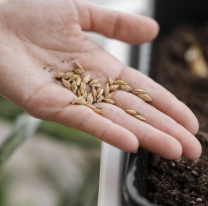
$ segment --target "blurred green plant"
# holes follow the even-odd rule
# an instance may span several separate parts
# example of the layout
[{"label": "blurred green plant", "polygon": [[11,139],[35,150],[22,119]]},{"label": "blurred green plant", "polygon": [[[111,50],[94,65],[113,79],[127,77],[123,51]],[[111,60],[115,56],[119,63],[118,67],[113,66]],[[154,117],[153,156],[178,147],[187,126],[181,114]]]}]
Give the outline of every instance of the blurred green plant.
[{"label": "blurred green plant", "polygon": [[14,127],[12,132],[0,146],[0,172],[1,172],[4,166],[4,165],[8,159],[17,148],[22,144],[30,137],[31,137],[34,132],[36,132],[37,129],[41,121],[41,120],[36,119],[26,114],[21,114],[17,119],[15,122]]}]

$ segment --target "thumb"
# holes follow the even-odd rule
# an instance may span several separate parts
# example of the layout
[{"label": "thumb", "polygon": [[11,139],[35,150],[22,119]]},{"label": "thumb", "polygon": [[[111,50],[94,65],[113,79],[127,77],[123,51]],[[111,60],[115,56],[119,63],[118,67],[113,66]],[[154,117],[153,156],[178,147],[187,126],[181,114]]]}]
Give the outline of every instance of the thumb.
[{"label": "thumb", "polygon": [[78,0],[76,3],[79,15],[79,22],[83,30],[97,32],[106,36],[106,37],[113,38],[132,44],[138,44],[149,41],[155,38],[158,32],[159,28],[157,22],[152,19],[140,15],[130,14],[125,13],[112,10],[103,8],[92,4],[88,2]]}]

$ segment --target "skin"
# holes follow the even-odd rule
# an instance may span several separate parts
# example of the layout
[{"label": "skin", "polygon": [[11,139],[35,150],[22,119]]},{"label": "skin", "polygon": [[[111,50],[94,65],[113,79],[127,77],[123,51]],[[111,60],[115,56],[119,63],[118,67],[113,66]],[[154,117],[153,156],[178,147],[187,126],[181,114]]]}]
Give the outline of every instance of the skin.
[{"label": "skin", "polygon": [[[199,158],[201,151],[201,145],[194,136],[198,130],[198,121],[192,112],[181,102],[164,88],[143,74],[124,65],[89,39],[83,31],[92,31],[100,33],[110,38],[114,38],[132,44],[139,44],[154,39],[158,32],[158,26],[155,21],[142,16],[122,13],[98,7],[88,2],[79,0],[55,0],[0,0],[0,94],[19,105],[27,112],[34,117],[49,121],[53,121],[88,133],[125,151],[136,152],[139,146],[168,159],[177,160],[182,156],[194,161]],[[53,76],[59,71],[73,70],[72,61],[80,62],[86,71],[85,75],[90,73],[92,78],[99,78],[104,87],[109,76],[115,79],[121,79],[127,82],[131,87],[146,89],[153,100],[150,104],[144,102],[133,94],[120,91],[116,91],[113,100],[120,103],[122,108],[107,104],[101,104],[105,116],[100,116],[87,107],[69,104],[77,97],[64,87],[55,83]],[[142,122],[125,113],[122,109],[134,109],[147,119],[146,123]]]}]

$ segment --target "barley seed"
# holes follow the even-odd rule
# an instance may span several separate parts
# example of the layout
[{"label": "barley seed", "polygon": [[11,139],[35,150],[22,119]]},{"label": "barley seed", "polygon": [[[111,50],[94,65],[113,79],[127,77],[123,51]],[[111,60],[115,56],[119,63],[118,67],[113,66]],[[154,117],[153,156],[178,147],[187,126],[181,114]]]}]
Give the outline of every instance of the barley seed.
[{"label": "barley seed", "polygon": [[138,115],[138,113],[136,111],[132,110],[126,110],[124,111],[130,115]]},{"label": "barley seed", "polygon": [[75,62],[73,64],[76,70],[77,69],[84,71],[83,67],[79,64],[79,63]]},{"label": "barley seed", "polygon": [[71,79],[69,78],[75,73],[71,72],[69,72],[65,73],[62,77],[62,79],[69,80],[67,79]]},{"label": "barley seed", "polygon": [[142,89],[135,89],[134,88],[133,93],[137,95],[142,94],[147,94],[147,91],[146,91]]},{"label": "barley seed", "polygon": [[93,102],[93,97],[92,93],[89,93],[87,99],[88,104],[90,104],[90,106]]},{"label": "barley seed", "polygon": [[88,94],[86,89],[83,94],[83,98],[86,100],[87,100]]},{"label": "barley seed", "polygon": [[104,90],[102,88],[97,95],[97,99],[98,98],[103,94]]},{"label": "barley seed", "polygon": [[106,96],[104,97],[107,99],[111,99],[113,97],[114,93],[110,93]]},{"label": "barley seed", "polygon": [[104,113],[100,110],[96,108],[94,111],[98,114],[103,115]]},{"label": "barley seed", "polygon": [[[110,91],[114,91],[118,89],[119,87],[119,85],[111,85],[109,88]],[[121,84],[120,86],[122,86]],[[125,84],[124,86],[126,86]]]},{"label": "barley seed", "polygon": [[95,79],[95,80],[90,81],[89,85],[91,86],[95,84],[98,84],[100,80],[99,79]]},{"label": "barley seed", "polygon": [[69,81],[72,82],[72,81],[77,79],[79,75],[75,74],[74,74],[70,77]]},{"label": "barley seed", "polygon": [[83,98],[82,96],[77,98],[71,103],[74,104],[86,105],[87,103]]},{"label": "barley seed", "polygon": [[93,84],[88,86],[93,87],[91,86],[98,88],[98,87],[102,87],[99,83],[97,84]]},{"label": "barley seed", "polygon": [[110,86],[113,85],[113,81],[111,77],[109,77],[108,81]]},{"label": "barley seed", "polygon": [[96,101],[97,99],[97,92],[94,86],[93,85],[92,90],[93,100]]},{"label": "barley seed", "polygon": [[101,87],[99,87],[96,89],[97,93],[99,93],[101,89]]},{"label": "barley seed", "polygon": [[128,85],[119,85],[119,89],[127,92],[131,92],[132,90],[132,88]]},{"label": "barley seed", "polygon": [[89,82],[90,78],[90,74],[86,76],[85,76],[82,81],[83,82],[86,84]]},{"label": "barley seed", "polygon": [[108,83],[107,83],[104,91],[104,95],[105,97],[109,94],[110,88]]},{"label": "barley seed", "polygon": [[65,73],[57,73],[54,77],[55,79],[59,79],[62,78]]},{"label": "barley seed", "polygon": [[97,99],[97,103],[102,102],[102,101],[104,98],[104,96],[102,95]]},{"label": "barley seed", "polygon": [[81,77],[79,75],[76,80],[77,87],[78,86],[80,86],[81,82]]},{"label": "barley seed", "polygon": [[83,94],[86,88],[86,85],[83,81],[80,86],[80,90],[82,94]]},{"label": "barley seed", "polygon": [[69,81],[62,79],[62,82],[65,87],[69,89],[71,89],[71,83]]},{"label": "barley seed", "polygon": [[127,85],[127,83],[121,80],[116,80],[112,82],[114,83],[112,84],[117,85]]},{"label": "barley seed", "polygon": [[140,115],[136,114],[138,115],[131,115],[136,118],[137,118],[137,119],[142,121],[146,121],[146,119]]},{"label": "barley seed", "polygon": [[77,89],[77,85],[75,80],[73,80],[72,85],[72,92],[75,93],[76,93]]},{"label": "barley seed", "polygon": [[141,99],[147,102],[149,102],[153,100],[146,94],[141,94],[139,95],[138,95]]},{"label": "barley seed", "polygon": [[80,91],[80,89],[78,89],[77,92],[78,97],[81,97],[82,95]]},{"label": "barley seed", "polygon": [[102,101],[106,103],[112,104],[116,104],[115,103],[112,99],[108,99],[104,98]]},{"label": "barley seed", "polygon": [[93,110],[96,110],[97,108],[90,104],[87,104],[86,106]]}]

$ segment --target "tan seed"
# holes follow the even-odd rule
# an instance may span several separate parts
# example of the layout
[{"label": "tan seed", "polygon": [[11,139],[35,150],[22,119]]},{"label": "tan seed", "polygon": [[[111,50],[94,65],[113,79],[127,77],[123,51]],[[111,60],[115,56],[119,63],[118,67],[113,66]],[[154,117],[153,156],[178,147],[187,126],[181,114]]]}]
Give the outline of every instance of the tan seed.
[{"label": "tan seed", "polygon": [[97,108],[90,104],[87,104],[86,106],[93,110],[96,110]]},{"label": "tan seed", "polygon": [[89,86],[93,87],[91,86],[98,88],[98,87],[102,87],[100,84],[100,83],[96,84],[90,85]]},{"label": "tan seed", "polygon": [[93,80],[89,83],[90,87],[92,84],[94,87],[94,84],[98,84],[100,80],[96,79],[94,80]]},{"label": "tan seed", "polygon": [[78,86],[80,86],[81,82],[81,77],[79,75],[76,80],[77,87]]},{"label": "tan seed", "polygon": [[82,65],[76,62],[73,63],[73,64],[76,70],[77,69],[84,71],[83,67],[81,66]]},{"label": "tan seed", "polygon": [[82,95],[80,91],[80,89],[78,89],[77,92],[78,97],[81,97]]},{"label": "tan seed", "polygon": [[133,115],[134,117],[142,121],[146,121],[146,119],[140,115]]},{"label": "tan seed", "polygon": [[[109,89],[110,91],[114,91],[118,89],[119,85],[111,85]],[[120,86],[122,86],[121,84]],[[124,86],[126,86],[125,84]]]},{"label": "tan seed", "polygon": [[82,81],[83,82],[86,84],[89,82],[90,78],[90,74],[86,76],[85,76]]},{"label": "tan seed", "polygon": [[97,99],[98,98],[103,94],[104,90],[102,88],[97,95]]},{"label": "tan seed", "polygon": [[77,89],[77,85],[75,80],[73,80],[72,85],[72,92],[75,93],[76,93]]},{"label": "tan seed", "polygon": [[87,99],[87,103],[91,105],[93,102],[93,98],[92,93],[89,93]]},{"label": "tan seed", "polygon": [[83,94],[83,98],[86,100],[87,100],[88,94],[86,89]]},{"label": "tan seed", "polygon": [[112,104],[116,104],[115,103],[112,99],[108,99],[104,98],[102,101],[106,103]]},{"label": "tan seed", "polygon": [[65,73],[58,73],[53,77],[57,79],[58,79],[62,78]]},{"label": "tan seed", "polygon": [[86,88],[86,85],[83,81],[80,86],[80,90],[82,94],[83,94]]},{"label": "tan seed", "polygon": [[94,111],[98,114],[103,115],[104,113],[100,110],[96,108]]},{"label": "tan seed", "polygon": [[84,73],[86,71],[78,69],[74,69],[73,72],[76,74],[80,75]]},{"label": "tan seed", "polygon": [[104,97],[107,99],[111,99],[113,97],[114,93],[110,93],[106,96]]},{"label": "tan seed", "polygon": [[132,90],[132,88],[128,85],[119,85],[119,89],[127,92],[131,92]]},{"label": "tan seed", "polygon": [[139,114],[135,111],[133,110],[125,110],[125,112],[131,115],[137,115]]},{"label": "tan seed", "polygon": [[76,80],[79,75],[75,74],[73,74],[70,78],[69,80],[70,82],[74,80]]},{"label": "tan seed", "polygon": [[65,87],[69,89],[71,89],[71,83],[69,81],[62,79],[62,82]]},{"label": "tan seed", "polygon": [[100,101],[101,103],[104,98],[104,96],[102,94],[97,100],[98,104]]},{"label": "tan seed", "polygon": [[74,104],[86,105],[87,103],[83,98],[82,96],[77,98],[71,103]]},{"label": "tan seed", "polygon": [[108,82],[109,80],[109,84],[110,86],[113,85],[113,81],[111,77],[109,77]]},{"label": "tan seed", "polygon": [[99,93],[101,89],[101,87],[99,87],[95,90],[97,90],[97,93]]},{"label": "tan seed", "polygon": [[94,86],[93,85],[92,90],[93,100],[96,101],[97,99],[97,92]]},{"label": "tan seed", "polygon": [[114,83],[112,84],[117,85],[127,85],[127,83],[121,80],[116,80],[112,82]]},{"label": "tan seed", "polygon": [[141,94],[139,95],[138,95],[141,99],[147,102],[149,102],[153,100],[146,94]]},{"label": "tan seed", "polygon": [[105,97],[109,94],[110,88],[109,89],[109,84],[107,83],[104,91],[104,95]]},{"label": "tan seed", "polygon": [[71,78],[70,77],[75,73],[71,72],[68,72],[64,74],[62,78],[63,79],[67,80]]},{"label": "tan seed", "polygon": [[147,91],[140,89],[135,89],[134,88],[133,93],[137,95],[140,94],[146,94],[147,92]]}]

